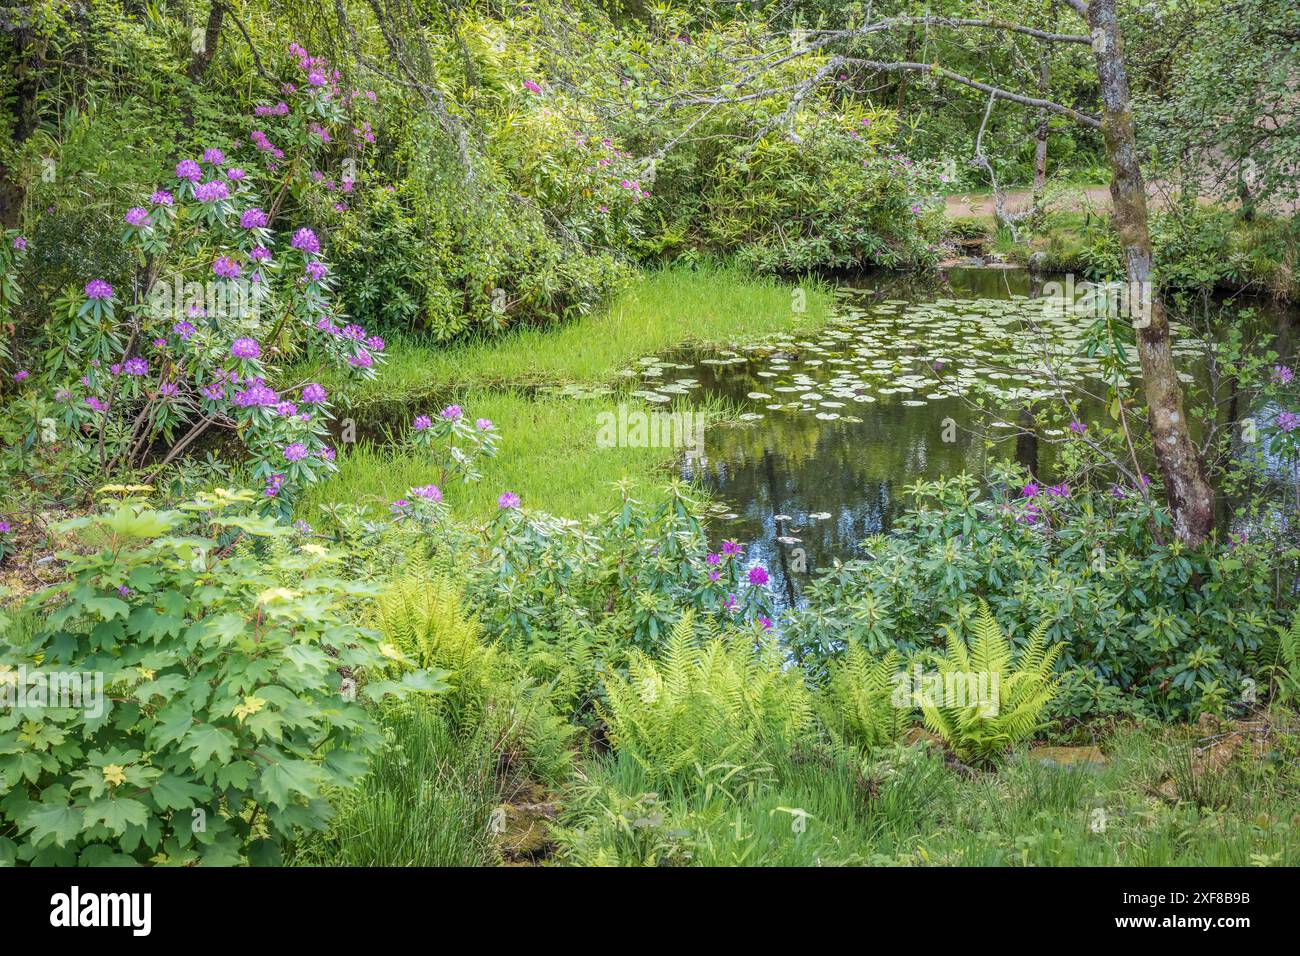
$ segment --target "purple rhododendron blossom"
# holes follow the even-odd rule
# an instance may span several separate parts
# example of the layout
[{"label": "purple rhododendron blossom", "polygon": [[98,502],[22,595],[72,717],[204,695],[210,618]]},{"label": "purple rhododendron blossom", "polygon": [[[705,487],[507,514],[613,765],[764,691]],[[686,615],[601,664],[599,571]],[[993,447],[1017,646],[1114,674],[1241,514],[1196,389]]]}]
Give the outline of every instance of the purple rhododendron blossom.
[{"label": "purple rhododendron blossom", "polygon": [[113,295],[113,290],[111,285],[107,282],[101,279],[95,279],[87,283],[83,289],[87,297],[94,300],[105,300],[110,299]]},{"label": "purple rhododendron blossom", "polygon": [[320,250],[320,245],[319,240],[315,234],[311,229],[304,227],[298,230],[294,235],[291,242],[292,247],[301,251],[311,254],[317,254]]},{"label": "purple rhododendron blossom", "polygon": [[241,337],[233,342],[230,350],[233,357],[240,358],[251,359],[260,357],[260,344],[254,339],[246,337]]},{"label": "purple rhododendron blossom", "polygon": [[215,180],[196,186],[194,193],[196,199],[202,202],[213,202],[229,198],[229,189],[225,182],[218,180]]},{"label": "purple rhododendron blossom", "polygon": [[440,489],[434,483],[422,486],[413,488],[411,493],[417,496],[435,502],[441,502],[443,499],[443,495]]},{"label": "purple rhododendron blossom", "polygon": [[254,382],[245,391],[236,392],[234,400],[236,405],[240,407],[270,407],[278,404],[279,400],[278,394],[261,382]]},{"label": "purple rhododendron blossom", "polygon": [[223,256],[215,260],[212,267],[213,273],[219,277],[229,279],[238,278],[241,272],[239,264],[233,259],[227,256]]},{"label": "purple rhododendron blossom", "polygon": [[520,504],[520,499],[518,495],[508,491],[501,494],[498,499],[498,507],[503,510],[517,508]]}]

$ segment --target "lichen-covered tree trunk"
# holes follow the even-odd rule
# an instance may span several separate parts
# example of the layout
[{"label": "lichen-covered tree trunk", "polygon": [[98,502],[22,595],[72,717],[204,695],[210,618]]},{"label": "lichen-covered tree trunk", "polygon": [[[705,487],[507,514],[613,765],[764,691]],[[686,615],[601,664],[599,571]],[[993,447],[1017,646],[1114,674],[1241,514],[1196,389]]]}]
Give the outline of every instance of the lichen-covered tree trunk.
[{"label": "lichen-covered tree trunk", "polygon": [[[1180,541],[1194,545],[1205,539],[1213,525],[1214,493],[1206,478],[1204,465],[1188,430],[1181,385],[1177,376],[1170,344],[1168,320],[1155,295],[1151,293],[1149,316],[1144,315],[1136,336],[1154,451],[1166,488],[1175,533]],[[1147,290],[1151,279],[1152,249],[1144,184],[1138,159],[1127,78],[1115,0],[1089,0],[1087,14],[1100,81],[1103,108],[1102,130],[1112,174],[1113,219],[1125,258],[1129,288]]]},{"label": "lichen-covered tree trunk", "polygon": [[[1042,227],[1044,215],[1044,195],[1046,180],[1047,151],[1049,130],[1049,112],[1045,109],[1040,109],[1035,132],[1035,153],[1031,216],[1031,225],[1036,229]],[[1039,97],[1046,99],[1050,92],[1050,72],[1052,45],[1044,43],[1040,54],[1039,73],[1037,91]]]}]

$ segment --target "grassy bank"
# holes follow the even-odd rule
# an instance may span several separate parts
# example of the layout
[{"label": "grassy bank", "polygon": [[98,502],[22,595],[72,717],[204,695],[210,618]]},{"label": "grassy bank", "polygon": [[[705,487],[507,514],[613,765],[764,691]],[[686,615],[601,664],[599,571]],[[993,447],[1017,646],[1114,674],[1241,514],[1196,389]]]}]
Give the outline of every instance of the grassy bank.
[{"label": "grassy bank", "polygon": [[[670,448],[596,447],[597,414],[615,407],[611,400],[576,400],[532,396],[513,390],[472,389],[457,398],[470,416],[491,418],[503,436],[498,456],[484,461],[482,481],[445,487],[445,500],[454,515],[466,519],[486,518],[496,511],[496,499],[505,489],[518,493],[525,506],[576,519],[605,509],[617,500],[612,483],[630,477],[635,487],[651,489],[674,455]],[[419,455],[362,442],[339,453],[339,472],[331,479],[310,489],[301,506],[309,521],[319,514],[322,505],[338,502],[369,504],[380,510],[415,486],[437,480]]]},{"label": "grassy bank", "polygon": [[[606,382],[639,357],[687,343],[711,344],[823,323],[828,318],[833,301],[828,287],[808,280],[800,288],[804,302],[796,302],[795,287],[779,280],[758,277],[724,266],[706,266],[695,269],[668,268],[651,271],[638,278],[602,312],[560,327],[526,328],[499,338],[450,346],[399,339],[390,343],[380,376],[353,389],[353,403],[360,407],[372,402],[411,403],[470,388]],[[298,369],[296,377],[308,378],[308,369]]]},{"label": "grassy bank", "polygon": [[[721,267],[693,269],[664,269],[642,275],[602,313],[559,328],[520,331],[497,340],[442,347],[428,343],[394,342],[380,376],[355,393],[351,414],[364,425],[368,415],[389,418],[394,428],[405,428],[414,414],[437,412],[437,405],[455,400],[472,418],[489,417],[504,437],[498,457],[487,461],[481,482],[444,489],[447,503],[458,517],[475,518],[491,514],[503,489],[518,493],[525,505],[572,518],[608,508],[618,499],[612,484],[626,478],[649,493],[675,456],[673,449],[596,446],[598,414],[615,411],[622,398],[616,393],[582,399],[536,393],[537,386],[620,384],[618,373],[640,357],[690,343],[721,344],[826,322],[831,313],[832,297],[824,285],[809,283],[799,287]],[[337,475],[308,491],[300,510],[309,521],[319,516],[322,504],[357,501],[383,508],[410,488],[436,479],[419,456],[364,442],[340,450]],[[311,378],[309,369],[298,369],[294,377]]]}]

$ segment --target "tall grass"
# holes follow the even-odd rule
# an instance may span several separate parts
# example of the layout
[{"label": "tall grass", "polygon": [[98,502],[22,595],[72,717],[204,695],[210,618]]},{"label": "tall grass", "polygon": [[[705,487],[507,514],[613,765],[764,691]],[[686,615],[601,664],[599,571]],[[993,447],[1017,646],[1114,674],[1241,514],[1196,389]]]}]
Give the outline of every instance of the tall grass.
[{"label": "tall grass", "polygon": [[[653,495],[671,473],[670,466],[681,450],[668,448],[597,447],[597,414],[617,411],[613,398],[571,399],[532,397],[516,391],[473,391],[456,397],[469,415],[491,418],[503,437],[497,457],[482,460],[483,476],[479,482],[453,485],[443,489],[448,507],[457,518],[482,519],[496,513],[498,496],[507,489],[519,494],[523,506],[574,519],[605,511],[619,504],[616,481],[630,479],[635,493]],[[412,453],[369,443],[340,448],[337,474],[307,491],[298,511],[310,522],[325,504],[342,501],[373,505],[382,512],[412,487],[436,480],[429,463]],[[709,420],[731,416],[733,411],[718,403],[707,403],[695,409]]]},{"label": "tall grass", "polygon": [[[830,317],[833,298],[826,284],[810,279],[799,285],[804,301],[798,302],[792,286],[776,279],[755,276],[728,266],[704,266],[696,269],[665,268],[642,274],[602,312],[561,326],[522,328],[499,338],[464,342],[451,347],[399,337],[391,340],[378,378],[352,388],[354,403],[409,403],[465,388],[608,382],[638,357],[690,342],[710,344],[823,323]],[[288,374],[294,380],[329,374],[303,367]]]},{"label": "tall grass", "polygon": [[[1190,779],[1187,729],[1122,730],[1108,741],[1105,766],[1045,764],[1024,748],[993,771],[961,774],[930,749],[898,748],[864,758],[798,745],[763,768],[699,768],[693,778],[655,787],[633,761],[610,756],[590,765],[565,796],[560,862],[678,865],[1209,866],[1295,865],[1300,859],[1292,828],[1300,817],[1300,779],[1294,739],[1284,740],[1276,757],[1248,758]],[[1170,779],[1178,786],[1177,797],[1169,794]]]},{"label": "tall grass", "polygon": [[343,800],[328,832],[305,842],[290,862],[300,865],[367,866],[482,866],[500,861],[490,836],[490,817],[498,801],[492,740],[485,734],[458,737],[432,707],[413,705],[387,711],[383,722],[391,741],[376,759],[367,778]]}]

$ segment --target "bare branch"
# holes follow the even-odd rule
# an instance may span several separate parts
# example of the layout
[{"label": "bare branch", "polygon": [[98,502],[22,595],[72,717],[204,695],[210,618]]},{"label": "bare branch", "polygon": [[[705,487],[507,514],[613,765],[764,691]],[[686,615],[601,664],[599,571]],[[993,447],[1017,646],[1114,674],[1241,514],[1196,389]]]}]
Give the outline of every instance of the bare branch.
[{"label": "bare branch", "polygon": [[225,4],[227,13],[246,42],[252,57],[257,74],[268,83],[276,84],[276,80],[267,73],[264,68],[258,52],[248,31],[235,12],[228,4]]},{"label": "bare branch", "polygon": [[889,63],[850,58],[843,58],[841,62],[883,72],[913,71],[927,73],[967,86],[1020,105],[1051,111],[1071,118],[1083,125],[1093,129],[1101,130],[1101,121],[1096,117],[1049,100],[1017,94],[965,76],[935,64],[908,62]]},{"label": "bare branch", "polygon": [[1047,42],[1088,44],[1092,42],[1088,35],[1054,33],[999,19],[964,19],[930,16],[917,17],[903,17],[891,18],[850,30],[809,30],[809,36],[856,36],[914,26],[989,29],[1017,33]]}]

